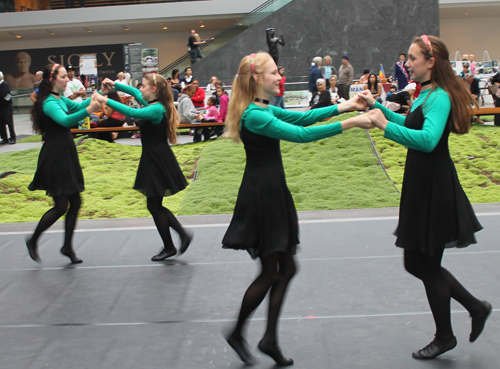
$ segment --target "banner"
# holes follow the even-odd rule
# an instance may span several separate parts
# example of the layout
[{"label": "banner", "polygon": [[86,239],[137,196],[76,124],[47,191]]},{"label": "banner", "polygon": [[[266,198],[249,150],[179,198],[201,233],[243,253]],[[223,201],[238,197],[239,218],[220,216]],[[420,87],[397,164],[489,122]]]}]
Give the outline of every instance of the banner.
[{"label": "banner", "polygon": [[364,90],[364,84],[358,84],[354,85],[351,85],[350,88],[349,95],[349,99],[353,98],[355,96],[360,93]]},{"label": "banner", "polygon": [[96,58],[96,65],[99,79],[107,78],[116,79],[116,75],[124,69],[123,44],[110,44],[108,45],[97,45],[54,48],[13,50],[0,51],[0,70],[4,73],[6,82],[10,85],[11,90],[24,89],[32,89],[33,85],[36,81],[35,74],[38,70],[42,71],[48,63],[59,63],[66,67],[70,65],[76,68],[79,75],[80,59],[80,55],[85,54],[95,54]]}]

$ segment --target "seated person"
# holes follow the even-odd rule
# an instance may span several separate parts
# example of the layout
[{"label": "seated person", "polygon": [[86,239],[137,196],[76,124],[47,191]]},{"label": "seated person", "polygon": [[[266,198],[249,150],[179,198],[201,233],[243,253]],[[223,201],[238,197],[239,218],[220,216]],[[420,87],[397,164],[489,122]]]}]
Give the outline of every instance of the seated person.
[{"label": "seated person", "polygon": [[[114,110],[103,103],[103,110],[106,118],[98,122],[97,125],[98,128],[103,127],[121,127],[125,122],[125,116],[117,111]],[[107,141],[112,143],[119,133],[116,132],[98,132],[95,138]],[[108,98],[118,102],[122,103],[122,101],[116,90],[107,94]]]},{"label": "seated person", "polygon": [[333,105],[334,105],[338,104],[339,100],[338,90],[337,83],[337,77],[336,75],[332,75],[330,78],[329,83],[330,81],[330,89],[331,101]]},{"label": "seated person", "polygon": [[[203,118],[203,114],[198,112],[195,107],[191,99],[196,93],[197,88],[193,85],[188,85],[183,89],[181,94],[179,98],[179,104],[177,108],[180,119],[180,123],[192,123]],[[210,138],[208,127],[203,131],[204,139],[207,142]],[[193,142],[199,142],[201,137],[194,136]]]},{"label": "seated person", "polygon": [[[480,82],[480,79],[476,78],[472,73],[466,73],[465,76],[465,80],[467,87],[469,90],[474,100],[475,100],[479,107],[481,106],[481,102],[480,98],[481,94],[479,82]],[[484,121],[479,118],[479,116],[476,116],[475,121],[480,124],[484,124]]]},{"label": "seated person", "polygon": [[398,87],[396,84],[392,84],[390,87],[389,92],[387,94],[387,98],[388,98],[397,91]]},{"label": "seated person", "polygon": [[370,72],[369,69],[365,69],[363,72],[363,75],[360,77],[359,84],[367,84],[369,79]]},{"label": "seated person", "polygon": [[331,106],[332,104],[330,91],[326,89],[326,83],[325,79],[321,78],[316,80],[316,84],[318,91],[314,93],[310,101],[308,110],[322,107]]},{"label": "seated person", "polygon": [[382,102],[381,94],[382,92],[382,85],[378,83],[378,79],[376,75],[372,73],[373,74],[369,74],[368,81],[364,86],[364,89],[370,91],[373,97],[376,101],[381,102]]},{"label": "seated person", "polygon": [[402,90],[394,93],[387,97],[387,101],[394,103],[399,104],[399,109],[393,111],[399,114],[406,113],[410,109],[412,105],[411,100],[416,87],[416,83],[410,83]]}]

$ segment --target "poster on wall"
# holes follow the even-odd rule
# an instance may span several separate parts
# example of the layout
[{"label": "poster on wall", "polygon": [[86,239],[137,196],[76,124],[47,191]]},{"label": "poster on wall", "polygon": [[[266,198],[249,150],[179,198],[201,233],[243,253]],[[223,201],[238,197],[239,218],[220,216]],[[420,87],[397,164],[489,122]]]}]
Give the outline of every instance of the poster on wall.
[{"label": "poster on wall", "polygon": [[132,86],[137,86],[137,83],[142,82],[143,73],[142,68],[142,50],[145,45],[140,43],[137,43],[128,45],[129,59],[129,72],[132,78]]},{"label": "poster on wall", "polygon": [[142,71],[145,73],[157,72],[159,70],[158,65],[158,49],[156,48],[144,48],[146,49],[142,49],[142,59],[141,63],[142,67]]},{"label": "poster on wall", "polygon": [[5,74],[5,80],[10,86],[12,91],[18,93],[33,89],[33,85],[36,81],[35,73],[44,69],[47,64],[58,63],[66,67],[70,65],[77,68],[77,74],[82,73],[79,71],[80,63],[80,55],[85,54],[95,54],[96,58],[96,66],[98,70],[97,76],[101,79],[108,78],[115,79],[118,72],[123,71],[124,65],[123,48],[123,44],[111,44],[107,45],[97,45],[54,48],[10,50],[0,51],[0,70]]},{"label": "poster on wall", "polygon": [[97,76],[98,72],[97,65],[97,59],[96,54],[82,54],[80,57],[80,69],[79,71],[81,75],[93,75]]}]

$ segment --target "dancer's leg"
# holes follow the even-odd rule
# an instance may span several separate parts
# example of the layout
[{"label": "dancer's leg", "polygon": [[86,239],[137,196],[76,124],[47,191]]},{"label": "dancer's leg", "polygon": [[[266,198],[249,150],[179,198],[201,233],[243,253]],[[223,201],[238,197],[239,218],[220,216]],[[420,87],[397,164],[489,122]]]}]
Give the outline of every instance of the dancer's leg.
[{"label": "dancer's leg", "polygon": [[273,285],[270,292],[267,328],[263,338],[263,339],[267,344],[278,345],[277,330],[278,320],[288,287],[289,283],[297,271],[296,263],[292,254],[280,253],[278,260],[278,276],[276,281]]},{"label": "dancer's leg", "polygon": [[170,226],[167,215],[165,209],[162,205],[163,197],[159,196],[157,197],[147,197],[147,207],[152,215],[154,221],[158,231],[162,239],[164,245],[162,249],[158,255],[153,256],[152,261],[160,261],[172,256],[176,254],[177,252],[172,240],[170,232]]},{"label": "dancer's leg", "polygon": [[70,258],[73,263],[80,263],[83,261],[77,257],[73,249],[72,240],[75,228],[79,210],[81,206],[81,200],[80,193],[76,193],[69,196],[68,198],[70,206],[66,214],[65,225],[65,234],[63,247],[61,249],[61,253],[66,256]]},{"label": "dancer's leg", "polygon": [[54,202],[54,206],[45,213],[40,220],[31,238],[27,239],[26,242],[28,249],[30,257],[35,261],[39,261],[37,242],[42,233],[54,224],[61,216],[65,214],[68,208],[68,196],[59,196],[53,198]]}]

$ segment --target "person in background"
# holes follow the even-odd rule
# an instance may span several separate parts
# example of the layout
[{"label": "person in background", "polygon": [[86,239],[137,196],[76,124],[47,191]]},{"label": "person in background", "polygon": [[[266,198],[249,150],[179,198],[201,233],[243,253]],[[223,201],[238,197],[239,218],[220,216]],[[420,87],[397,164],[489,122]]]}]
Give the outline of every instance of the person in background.
[{"label": "person in background", "polygon": [[318,91],[313,95],[309,103],[309,106],[307,110],[313,109],[330,106],[332,105],[331,96],[330,91],[326,87],[326,83],[325,79],[321,78],[316,81]]},{"label": "person in background", "polygon": [[380,96],[381,96],[382,88],[381,84],[378,83],[378,80],[376,75],[372,73],[369,76],[367,84],[364,85],[364,89],[370,91],[375,99],[377,101],[381,102],[382,100]]},{"label": "person in background", "polygon": [[188,85],[192,83],[194,79],[194,77],[192,73],[192,68],[190,67],[186,67],[184,73],[185,71],[185,76],[182,80],[181,84],[182,90]]},{"label": "person in background", "polygon": [[217,100],[217,101],[216,105],[219,106],[221,102],[220,101],[219,96],[217,92],[217,91],[219,88],[223,88],[223,82],[219,80],[218,79],[215,83],[216,92],[215,90],[212,94],[213,98],[214,96]]},{"label": "person in background", "polygon": [[308,83],[308,87],[310,92],[313,94],[317,92],[317,87],[316,82],[319,78],[323,78],[323,75],[320,68],[322,64],[322,58],[319,56],[317,56],[312,59],[312,64],[309,70]]},{"label": "person in background", "polygon": [[172,72],[172,76],[171,81],[172,83],[171,87],[177,89],[179,93],[181,92],[182,88],[182,78],[179,77],[179,70],[177,69],[173,69]]},{"label": "person in background", "polygon": [[343,55],[341,61],[342,59],[342,64],[339,70],[339,76],[338,83],[339,93],[340,97],[349,100],[350,87],[353,82],[354,76],[354,70],[352,66],[349,61],[349,57],[347,55]]},{"label": "person in background", "polygon": [[[500,72],[498,73],[497,73],[490,79],[490,83],[497,86],[500,90]],[[500,97],[497,96],[497,94],[494,94],[493,97],[495,105],[496,108],[500,107]],[[494,125],[496,126],[500,126],[500,114],[495,114],[494,117]]]},{"label": "person in background", "polygon": [[[480,79],[476,78],[473,73],[467,73],[465,76],[465,81],[473,99],[475,100],[479,107],[483,106],[480,99],[481,95],[480,84],[479,86]],[[482,121],[479,116],[476,116],[475,121],[479,124],[484,124],[484,123],[483,119]]]},{"label": "person in background", "polygon": [[[227,111],[229,102],[229,98],[225,91],[223,87],[219,87],[217,90],[217,94],[219,98],[220,102],[219,121],[220,122],[225,122],[227,115]],[[221,130],[222,132],[222,127]]]},{"label": "person in background", "polygon": [[39,86],[40,83],[43,78],[43,71],[37,71],[35,74],[37,80],[34,84],[33,86],[33,90],[36,90]]},{"label": "person in background", "polygon": [[360,84],[367,84],[368,82],[369,77],[370,73],[369,69],[364,69],[363,74],[360,78],[359,83]]},{"label": "person in background", "polygon": [[[106,118],[97,123],[98,128],[105,127],[121,127],[125,122],[125,116],[121,113],[113,109],[106,104],[102,102],[102,108],[106,117]],[[98,132],[95,137],[98,139],[107,141],[111,143],[115,140],[118,132]],[[121,99],[117,92],[118,91],[110,91],[107,95],[108,99],[115,101],[118,103],[122,103]]]},{"label": "person in background", "polygon": [[191,98],[193,102],[193,105],[197,108],[202,108],[206,105],[204,105],[205,99],[205,90],[199,87],[199,81],[195,79],[193,79],[191,84],[196,88],[196,92],[195,95]]},{"label": "person in background", "polygon": [[336,69],[332,64],[332,59],[330,55],[326,55],[324,58],[324,65],[322,65],[320,69],[321,69],[323,76],[327,82],[327,88],[329,88],[329,80],[332,75],[338,75],[338,73]]},{"label": "person in background", "polygon": [[337,81],[337,77],[336,75],[332,75],[330,78],[330,89],[331,103],[334,105],[338,103],[340,98],[338,94]]},{"label": "person in background", "polygon": [[190,33],[190,36],[188,40],[189,52],[190,53],[191,65],[195,64],[196,63],[199,56],[199,46],[205,43],[205,41],[197,41],[196,34],[196,32],[193,28]]},{"label": "person in background", "polygon": [[387,94],[387,98],[388,100],[390,96],[391,96],[397,91],[398,87],[396,84],[392,84],[390,87],[389,92]]},{"label": "person in background", "polygon": [[67,67],[67,76],[69,80],[66,86],[66,90],[64,92],[64,97],[74,101],[74,102],[79,104],[83,102],[83,98],[86,94],[85,89],[81,81],[75,78],[75,68],[71,65]]},{"label": "person in background", "polygon": [[206,122],[218,122],[219,120],[219,112],[215,104],[217,100],[213,97],[209,97],[207,101],[207,105],[204,108],[206,112],[201,120],[201,122],[205,123]]},{"label": "person in background", "polygon": [[410,81],[410,76],[408,71],[408,67],[406,65],[406,53],[400,53],[399,57],[399,61],[395,63],[395,74],[394,78],[398,85],[398,90],[403,90]]},{"label": "person in background", "polygon": [[465,62],[463,62],[462,65],[463,69],[461,73],[460,71],[459,77],[465,80],[466,75],[469,73],[470,73],[469,68],[469,64]]},{"label": "person in background", "polygon": [[275,94],[274,106],[280,107],[284,109],[285,109],[284,97],[286,77],[284,76],[285,72],[285,68],[281,66],[278,66],[278,72],[282,78],[280,82],[279,83],[279,87],[280,93],[276,95]]},{"label": "person in background", "polygon": [[213,92],[215,92],[217,88],[216,88],[215,84],[218,80],[219,79],[215,76],[212,76],[209,83],[206,88],[206,93],[209,94],[213,94]]},{"label": "person in background", "polygon": [[[1,139],[0,144],[16,144],[16,136],[14,128],[13,112],[13,108],[11,92],[10,87],[6,81],[4,81],[4,75],[0,70],[0,137]],[[8,139],[6,125],[9,129],[10,137]]]},{"label": "person in background", "polygon": [[170,77],[169,76],[166,80],[166,81],[171,88],[174,102],[178,101],[179,93],[180,92],[176,89],[172,87],[172,78]]},{"label": "person in background", "polygon": [[477,73],[476,69],[475,56],[474,54],[469,54],[469,56],[470,72],[474,75],[478,74]]},{"label": "person in background", "polygon": [[196,42],[198,42],[199,43],[197,49],[197,58],[202,59],[205,57],[203,53],[202,52],[201,46],[202,44],[207,42],[207,40],[202,40],[198,33],[195,33]]}]

